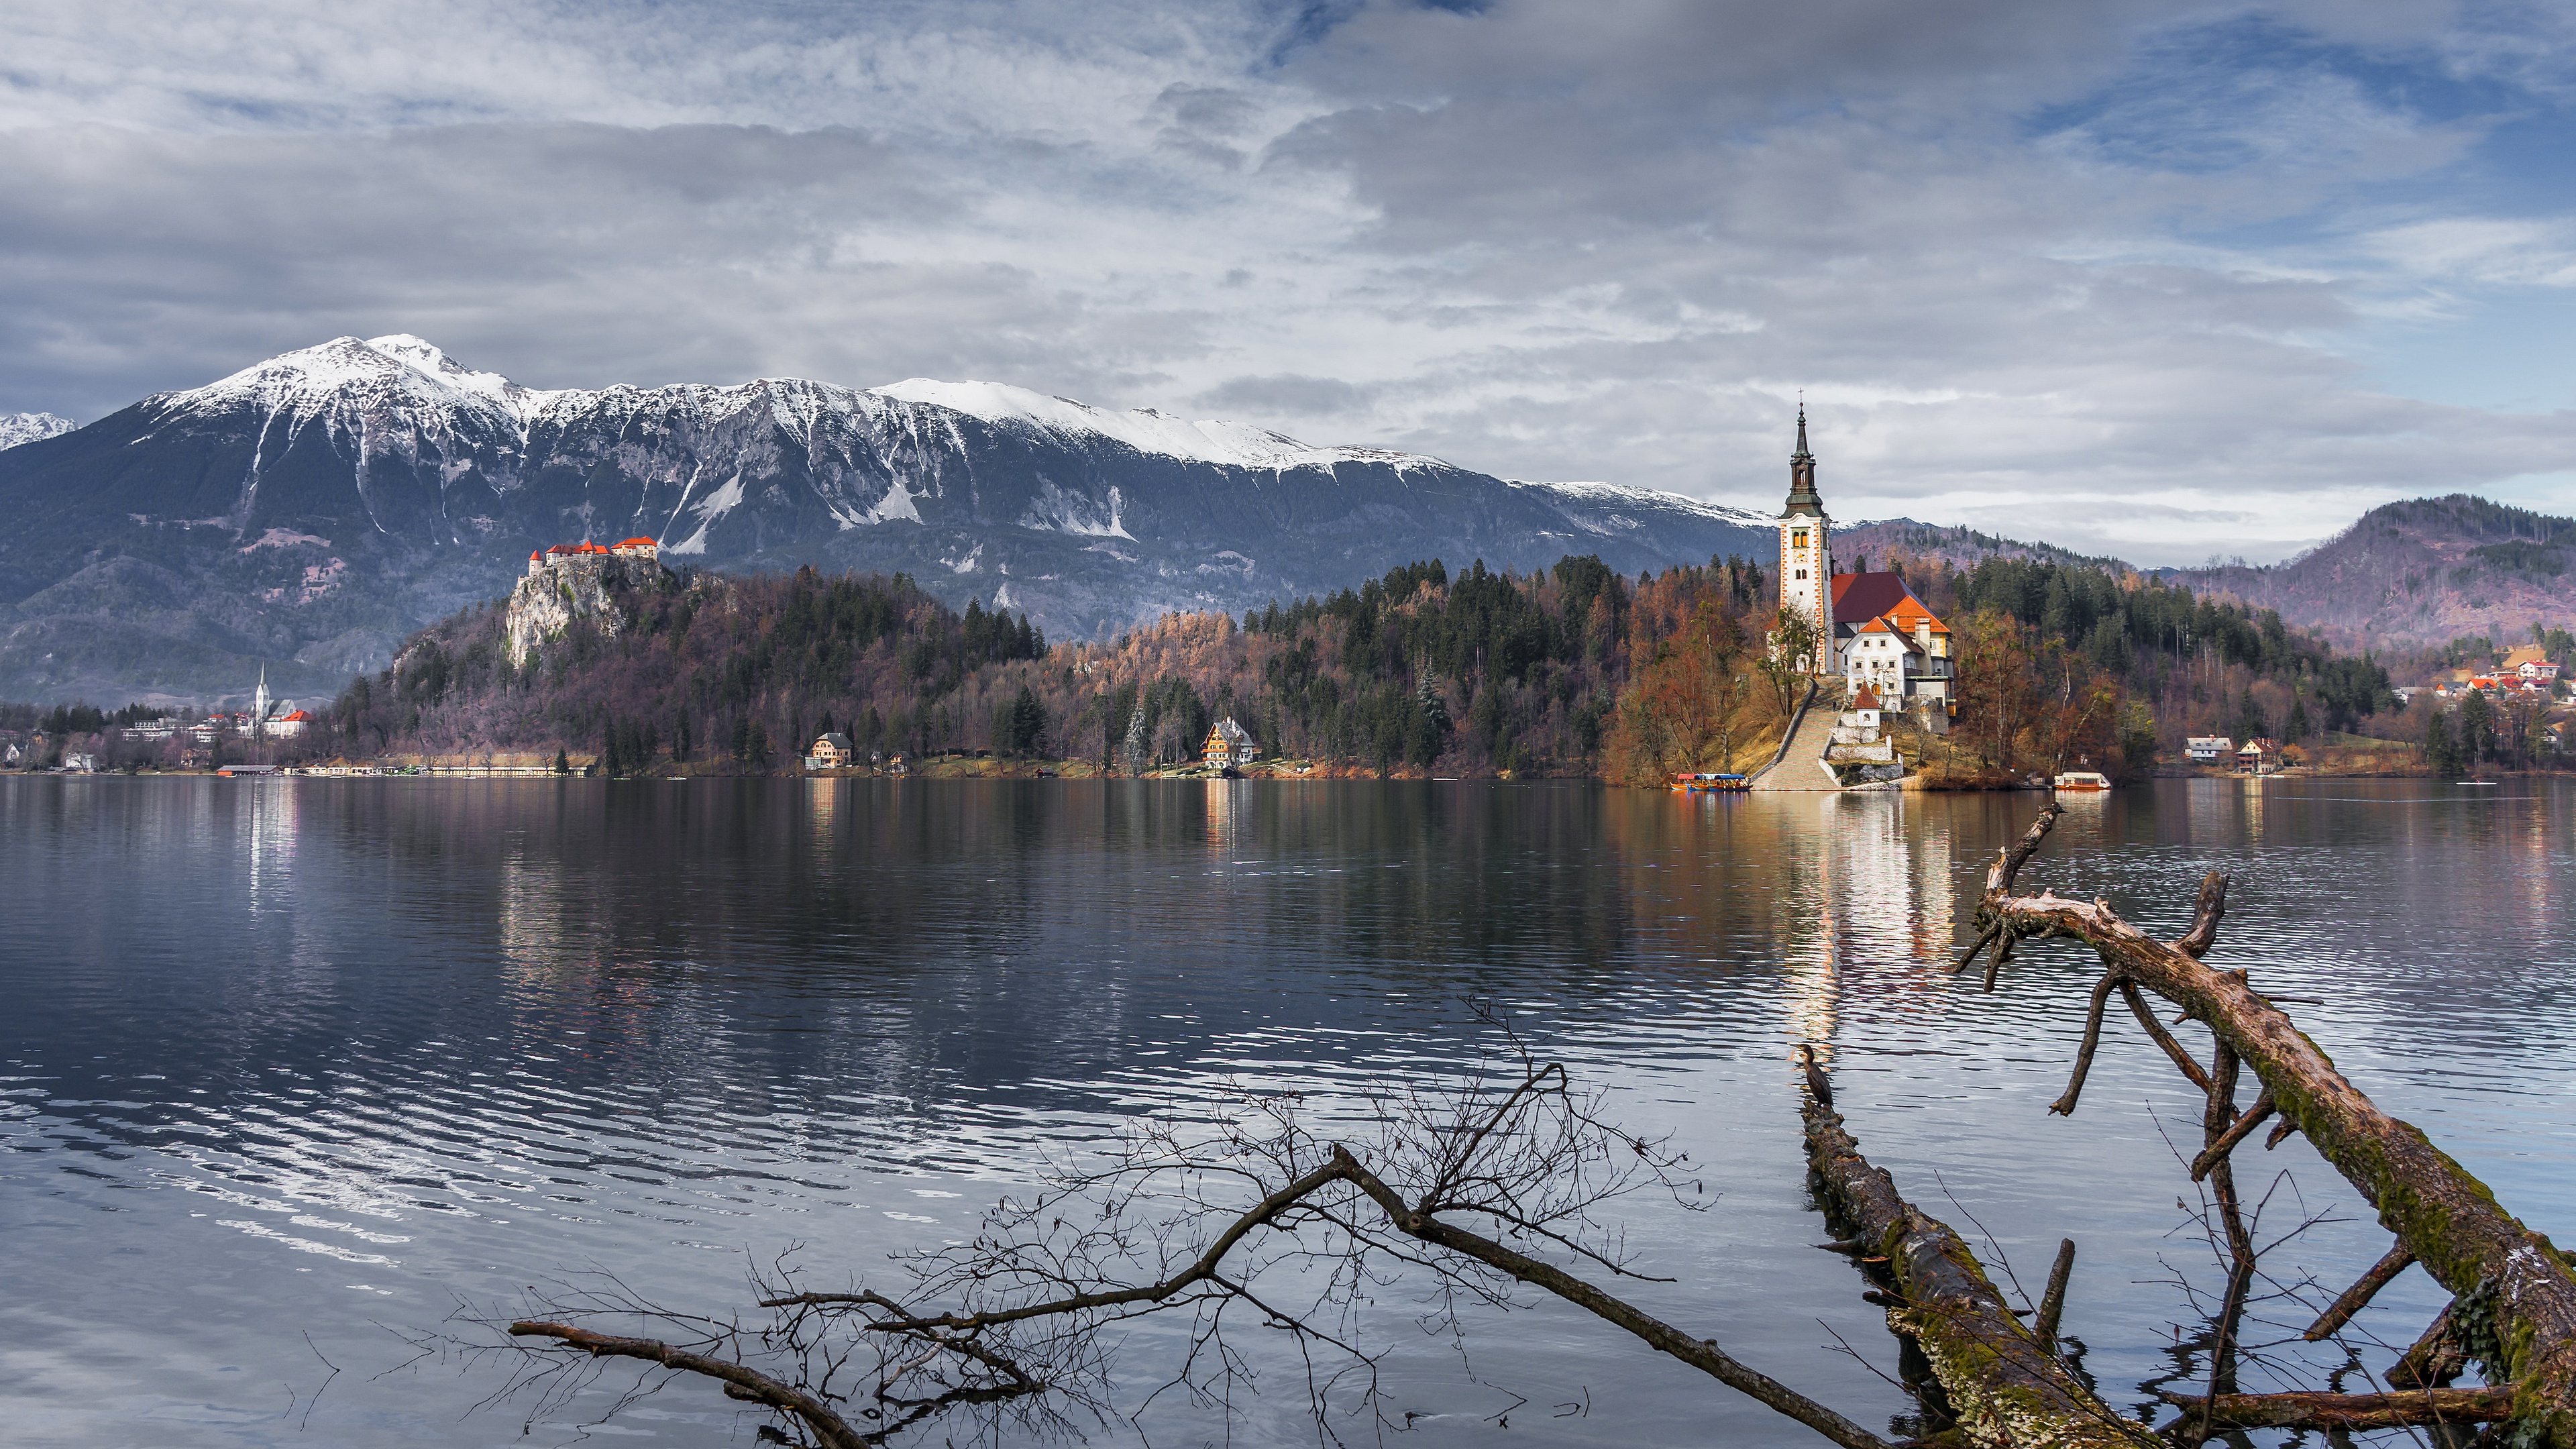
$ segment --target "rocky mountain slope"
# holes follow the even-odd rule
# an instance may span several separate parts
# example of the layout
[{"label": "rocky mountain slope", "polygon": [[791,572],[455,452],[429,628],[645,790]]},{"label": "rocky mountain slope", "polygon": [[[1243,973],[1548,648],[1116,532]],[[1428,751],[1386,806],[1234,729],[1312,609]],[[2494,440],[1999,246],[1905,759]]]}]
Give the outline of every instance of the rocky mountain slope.
[{"label": "rocky mountain slope", "polygon": [[1772,547],[1768,519],[1637,488],[1513,483],[1415,454],[1310,444],[1254,426],[1103,409],[997,384],[913,380],[865,392],[801,379],[543,392],[462,365],[417,337],[343,338],[269,359],[203,388],[148,398],[99,421],[0,452],[0,698],[221,698],[267,661],[272,686],[314,692],[386,663],[402,636],[468,602],[507,593],[531,550],[564,541],[653,537],[669,563],[743,570],[795,567],[902,571],[954,606],[972,597],[1029,613],[1054,637],[1100,636],[1169,608],[1245,608],[1347,586],[1419,557],[1524,570],[1593,552],[1622,572]]},{"label": "rocky mountain slope", "polygon": [[2291,624],[2320,626],[2346,647],[2438,643],[2470,635],[2524,641],[2533,626],[2576,629],[2576,520],[2504,506],[2466,494],[2388,504],[2373,510],[2325,544],[2281,565],[2180,570],[2169,577],[2202,592],[2224,595],[2258,607],[2276,609]]},{"label": "rocky mountain slope", "polygon": [[[2504,506],[2468,495],[2392,503],[2373,510],[2327,543],[2278,565],[2144,570],[2205,595],[2277,612],[2293,627],[2323,629],[2332,642],[2347,649],[2436,644],[2471,635],[2523,641],[2536,621],[2546,628],[2576,628],[2576,521]],[[1836,534],[1836,553],[1845,566],[1864,556],[1877,566],[1899,553],[1970,569],[1986,558],[2003,557],[2124,572],[2136,567],[2114,558],[2087,557],[2049,545],[1899,519],[1855,525]]]}]

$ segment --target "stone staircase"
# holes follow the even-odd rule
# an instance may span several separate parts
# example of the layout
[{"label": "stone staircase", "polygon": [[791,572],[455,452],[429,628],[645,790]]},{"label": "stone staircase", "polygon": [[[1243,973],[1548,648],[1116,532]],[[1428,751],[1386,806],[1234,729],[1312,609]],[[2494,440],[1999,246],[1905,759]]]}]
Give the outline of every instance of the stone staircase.
[{"label": "stone staircase", "polygon": [[1752,775],[1750,790],[1765,792],[1827,792],[1841,788],[1823,762],[1840,714],[1839,695],[1812,689],[1793,721],[1788,738],[1772,764]]}]

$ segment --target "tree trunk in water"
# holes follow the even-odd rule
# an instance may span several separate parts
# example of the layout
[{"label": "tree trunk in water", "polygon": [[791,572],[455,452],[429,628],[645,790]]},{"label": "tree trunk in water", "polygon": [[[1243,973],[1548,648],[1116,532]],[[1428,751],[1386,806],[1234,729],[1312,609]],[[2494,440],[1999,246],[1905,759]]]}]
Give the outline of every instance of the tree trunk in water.
[{"label": "tree trunk in water", "polygon": [[1969,1443],[2030,1449],[2065,1445],[2072,1449],[2132,1449],[2160,1442],[2143,1426],[2125,1420],[2094,1394],[2013,1314],[1957,1233],[1904,1201],[1886,1172],[1869,1164],[1835,1112],[1812,1100],[1804,1108],[1809,1161],[1828,1202],[1856,1229],[1857,1245],[1871,1257],[1882,1256],[1901,1300],[1888,1306],[1890,1327],[1920,1345]]},{"label": "tree trunk in water", "polygon": [[2421,1130],[2378,1109],[2278,1007],[2251,986],[2247,971],[2212,969],[2180,946],[2207,946],[2215,930],[2210,888],[2203,893],[2205,926],[2175,945],[2157,941],[2116,915],[2104,901],[2010,894],[2014,876],[2050,829],[2059,808],[2051,803],[2025,837],[1991,867],[1979,916],[1980,930],[2000,930],[1999,952],[2015,938],[2076,937],[2095,947],[2113,976],[2167,998],[2210,1029],[2221,1049],[2259,1077],[2265,1098],[2370,1202],[2399,1245],[2446,1288],[2481,1307],[2492,1328],[2466,1341],[2471,1355],[2485,1361],[2490,1379],[2513,1387],[2513,1419],[2537,1429],[2554,1449],[2576,1449],[2576,1276],[2548,1240],[2503,1211],[2488,1188],[2430,1142]]}]

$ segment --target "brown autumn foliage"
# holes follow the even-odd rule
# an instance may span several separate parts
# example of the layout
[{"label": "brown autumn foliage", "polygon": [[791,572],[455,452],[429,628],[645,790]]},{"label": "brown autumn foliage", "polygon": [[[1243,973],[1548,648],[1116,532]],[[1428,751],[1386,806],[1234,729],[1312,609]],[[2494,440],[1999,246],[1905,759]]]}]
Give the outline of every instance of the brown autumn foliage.
[{"label": "brown autumn foliage", "polygon": [[[1688,660],[1723,645],[1743,657],[1744,619],[1765,607],[1761,569],[1736,560],[1624,580],[1592,557],[1569,557],[1544,573],[1522,576],[1422,562],[1342,592],[1244,616],[1174,613],[1106,642],[1049,644],[1021,617],[944,607],[902,577],[704,576],[619,595],[620,623],[583,619],[524,662],[508,658],[503,608],[479,605],[414,637],[390,671],[351,683],[304,749],[311,754],[598,760],[614,774],[674,767],[758,770],[783,766],[824,729],[846,732],[860,755],[973,751],[1087,762],[1128,773],[1193,761],[1214,719],[1232,716],[1274,757],[1376,772],[1594,774],[1637,658],[1658,659],[1676,635]],[[1684,726],[1695,751],[1757,723],[1750,712],[1740,721],[1697,719]],[[1651,723],[1667,706],[1647,700],[1633,717]]]}]

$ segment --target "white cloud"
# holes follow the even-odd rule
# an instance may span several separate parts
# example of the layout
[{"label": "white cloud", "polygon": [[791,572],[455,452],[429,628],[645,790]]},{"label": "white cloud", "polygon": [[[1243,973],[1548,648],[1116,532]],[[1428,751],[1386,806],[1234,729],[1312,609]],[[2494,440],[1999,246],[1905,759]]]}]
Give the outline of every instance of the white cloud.
[{"label": "white cloud", "polygon": [[[331,335],[411,331],[538,387],[805,374],[863,386],[909,376],[993,379],[1115,406],[1222,407],[1318,440],[1415,447],[1506,476],[1599,478],[1764,504],[1781,489],[1788,398],[1805,388],[1837,512],[1928,516],[2165,560],[2199,558],[2218,514],[2251,557],[2288,549],[2370,502],[2576,468],[2576,416],[2453,408],[2371,392],[2354,341],[2373,322],[2459,317],[2475,289],[2576,282],[2567,216],[2468,203],[2445,188],[2501,116],[2556,104],[2574,40],[2542,23],[2481,29],[2441,6],[2325,7],[2298,20],[2021,0],[1939,8],[1866,0],[1791,7],[1654,0],[1503,0],[1476,12],[1361,3],[1327,24],[1266,5],[1111,4],[356,8],[308,3],[53,6],[19,24],[0,89],[0,405],[85,416]],[[2495,98],[2434,113],[2408,97],[2476,84]]]}]

